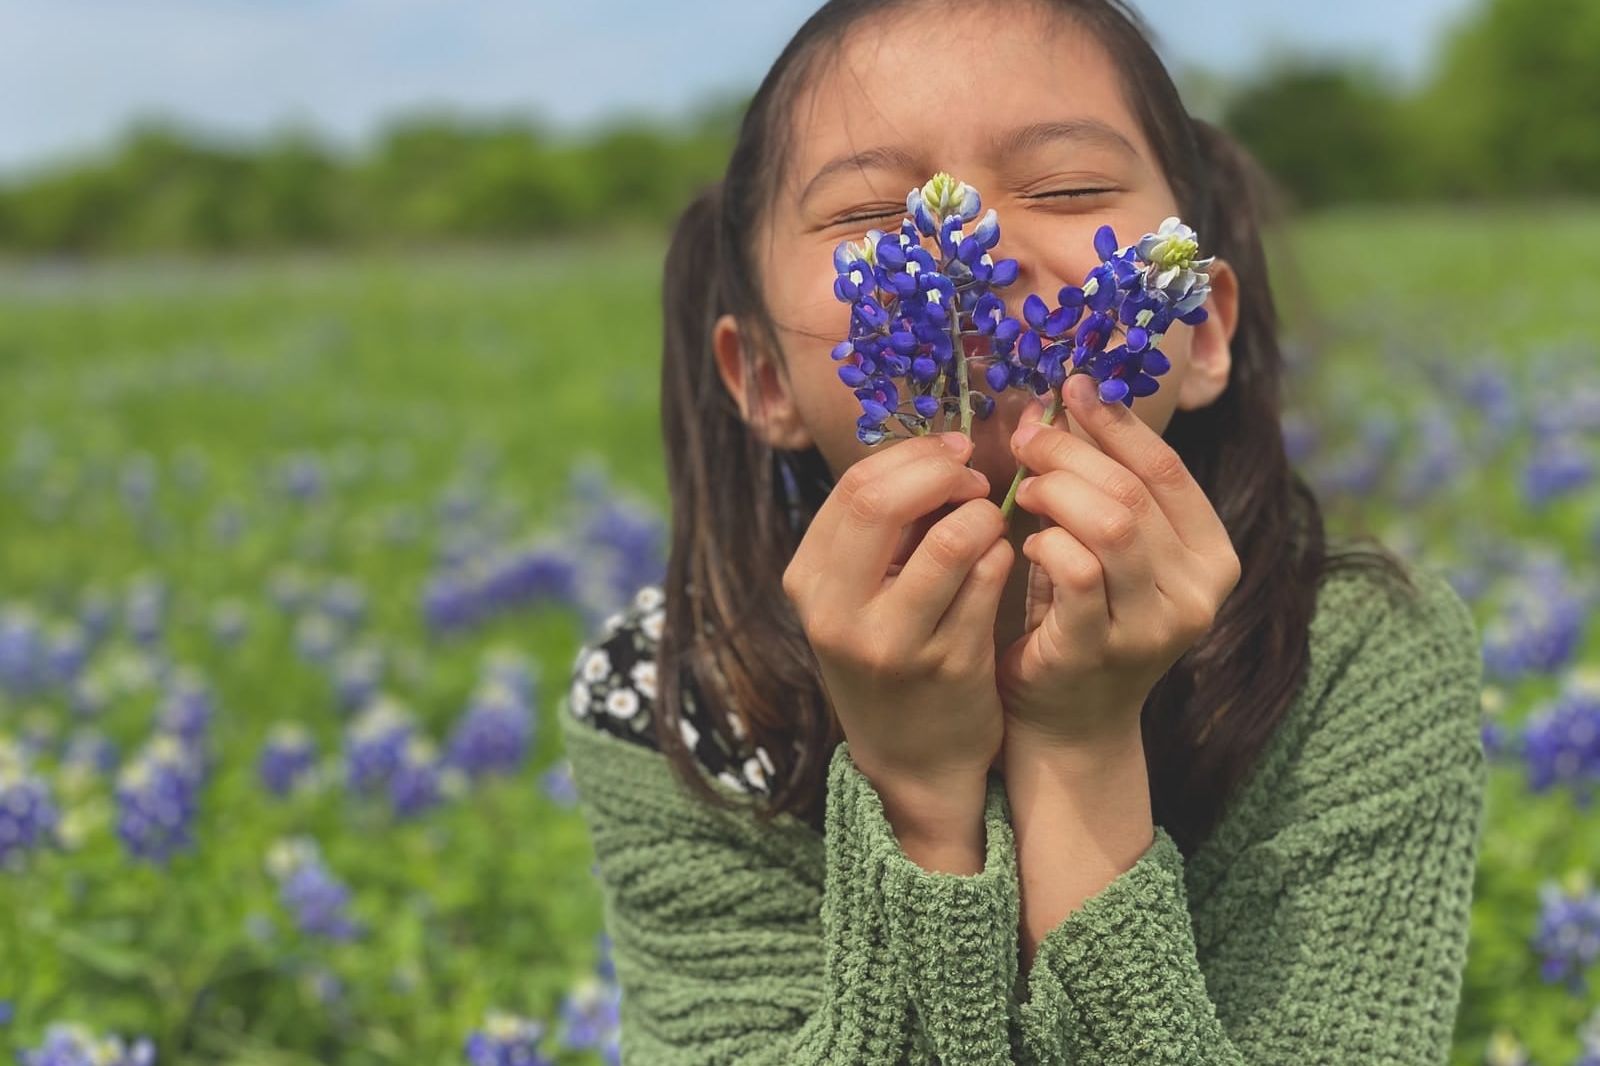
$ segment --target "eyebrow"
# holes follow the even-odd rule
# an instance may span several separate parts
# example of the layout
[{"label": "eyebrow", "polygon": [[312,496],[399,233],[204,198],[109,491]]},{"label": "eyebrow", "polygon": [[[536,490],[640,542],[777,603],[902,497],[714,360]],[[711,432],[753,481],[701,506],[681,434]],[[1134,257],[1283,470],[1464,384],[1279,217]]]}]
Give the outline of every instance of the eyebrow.
[{"label": "eyebrow", "polygon": [[991,141],[991,151],[997,158],[1025,152],[1057,140],[1079,141],[1102,146],[1137,157],[1139,153],[1123,134],[1105,122],[1092,118],[1076,118],[1065,120],[1042,121],[1016,127],[998,134]]},{"label": "eyebrow", "polygon": [[[1123,134],[1101,120],[1090,118],[1076,118],[1064,120],[1041,121],[1011,128],[992,136],[989,147],[992,156],[997,159],[1030,151],[1054,141],[1075,141],[1102,146],[1137,157],[1139,153]],[[919,173],[926,169],[917,155],[904,147],[891,145],[876,147],[838,157],[826,164],[810,180],[798,198],[802,205],[826,180],[843,171],[853,169],[898,169]]]},{"label": "eyebrow", "polygon": [[799,197],[799,203],[803,205],[811,194],[827,179],[842,171],[852,169],[898,169],[920,174],[926,168],[916,154],[901,146],[880,146],[836,158],[825,165],[812,177]]}]

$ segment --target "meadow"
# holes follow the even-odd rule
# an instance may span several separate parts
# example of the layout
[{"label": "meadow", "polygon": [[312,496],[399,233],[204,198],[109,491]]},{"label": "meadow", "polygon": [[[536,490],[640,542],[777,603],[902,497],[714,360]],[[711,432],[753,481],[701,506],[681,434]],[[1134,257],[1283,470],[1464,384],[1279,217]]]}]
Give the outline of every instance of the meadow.
[{"label": "meadow", "polygon": [[[666,499],[657,408],[660,237],[651,235],[520,248],[86,266],[41,260],[0,268],[0,1045],[41,1057],[55,1022],[125,1039],[129,1064],[146,1038],[160,1063],[501,1063],[504,1048],[538,1048],[537,1063],[614,1063],[616,995],[587,842],[554,729],[579,643],[664,564]],[[1272,245],[1291,361],[1285,437],[1297,465],[1320,491],[1333,533],[1365,532],[1450,578],[1481,624],[1486,668],[1483,722],[1494,769],[1457,1042],[1457,1063],[1600,1063],[1600,994],[1586,979],[1600,950],[1600,822],[1586,791],[1600,778],[1600,643],[1588,621],[1599,598],[1600,463],[1600,211],[1560,209],[1348,211],[1304,218]]]}]

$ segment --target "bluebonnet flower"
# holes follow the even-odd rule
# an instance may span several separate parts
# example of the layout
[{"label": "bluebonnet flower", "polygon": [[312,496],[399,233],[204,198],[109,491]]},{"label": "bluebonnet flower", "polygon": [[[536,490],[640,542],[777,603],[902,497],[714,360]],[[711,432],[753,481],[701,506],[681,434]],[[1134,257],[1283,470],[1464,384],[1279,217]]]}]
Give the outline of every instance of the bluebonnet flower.
[{"label": "bluebonnet flower", "polygon": [[1291,464],[1300,465],[1310,458],[1315,451],[1320,440],[1320,434],[1315,424],[1304,415],[1296,411],[1286,411],[1281,418],[1281,431],[1284,441],[1285,450]]},{"label": "bluebonnet flower", "polygon": [[[991,209],[967,235],[961,227],[977,219],[982,206],[977,190],[942,171],[907,195],[907,216],[894,233],[871,228],[862,242],[842,241],[834,251],[835,298],[852,306],[848,335],[832,351],[840,379],[854,390],[863,412],[857,423],[857,438],[869,446],[887,440],[892,419],[914,434],[926,434],[934,416],[959,414],[963,432],[970,433],[972,415],[986,418],[993,410],[993,399],[972,388],[971,371],[982,367],[992,388],[1000,389],[1017,383],[1005,361],[1022,329],[995,290],[1014,283],[1020,266],[1015,259],[994,260],[989,252],[1000,240],[997,214]],[[908,394],[903,406],[899,378]]]},{"label": "bluebonnet flower", "polygon": [[107,684],[103,678],[92,673],[72,680],[67,687],[67,703],[72,712],[79,717],[90,718],[97,716],[104,708],[108,699]]},{"label": "bluebonnet flower", "polygon": [[260,780],[269,791],[280,797],[288,795],[313,768],[316,757],[315,744],[309,732],[297,723],[280,723],[269,733],[258,760],[258,772]]},{"label": "bluebonnet flower", "polygon": [[378,648],[367,645],[347,649],[339,654],[334,666],[334,683],[340,705],[348,711],[366,705],[377,693],[383,681],[384,669],[384,656]]},{"label": "bluebonnet flower", "polygon": [[658,582],[665,576],[667,528],[661,512],[644,502],[627,499],[614,492],[597,506],[591,507],[583,517],[575,534],[575,540],[581,547],[585,563],[598,568],[603,579],[597,599],[584,594],[577,596],[591,621],[625,601],[641,586]]},{"label": "bluebonnet flower", "polygon": [[569,761],[561,760],[544,771],[540,777],[540,786],[545,795],[559,806],[569,808],[575,805],[579,799]]},{"label": "bluebonnet flower", "polygon": [[1571,675],[1556,698],[1528,716],[1524,723],[1519,745],[1527,767],[1529,788],[1535,792],[1543,792],[1558,784],[1570,787],[1576,803],[1586,809],[1592,801],[1594,789],[1600,782],[1600,672],[1581,672]]},{"label": "bluebonnet flower", "polygon": [[210,517],[209,522],[212,534],[219,543],[227,547],[236,543],[244,527],[244,516],[237,505],[225,503],[215,508]]},{"label": "bluebonnet flower", "polygon": [[21,750],[11,742],[0,736],[0,870],[11,869],[20,865],[25,854],[48,843],[53,839],[58,823],[58,814],[49,786],[43,778],[32,772]]},{"label": "bluebonnet flower", "polygon": [[1418,501],[1448,485],[1463,468],[1466,455],[1452,413],[1436,404],[1429,407],[1419,418],[1415,427],[1414,444],[1400,473],[1399,490],[1404,500]]},{"label": "bluebonnet flower", "polygon": [[1484,684],[1480,697],[1481,721],[1480,734],[1486,756],[1491,759],[1498,759],[1506,756],[1522,754],[1521,734],[1503,724],[1501,718],[1506,702],[1504,690],[1494,684]]},{"label": "bluebonnet flower", "polygon": [[[1091,373],[1102,402],[1132,404],[1134,398],[1152,394],[1171,364],[1158,345],[1175,321],[1198,326],[1208,315],[1203,305],[1209,294],[1209,274],[1204,270],[1215,258],[1198,258],[1199,245],[1194,231],[1173,216],[1135,244],[1119,250],[1115,232],[1109,225],[1098,228],[1093,243],[1101,262],[1089,272],[1082,284],[1061,287],[1053,310],[1036,294],[1024,300],[1023,312],[1028,328],[1017,342],[1016,361],[1025,370],[1024,380],[1035,394],[1053,393],[1046,424],[1059,407],[1059,391],[1071,372]],[[1124,343],[1107,347],[1119,330]]]},{"label": "bluebonnet flower", "polygon": [[537,664],[530,661],[525,655],[513,648],[500,646],[487,650],[483,657],[481,672],[484,682],[502,684],[510,688],[518,700],[529,705],[533,704]]},{"label": "bluebonnet flower", "polygon": [[23,1066],[152,1066],[156,1061],[155,1045],[147,1038],[141,1037],[129,1043],[117,1035],[98,1036],[87,1027],[77,1023],[54,1023],[47,1029],[43,1044],[36,1049],[19,1051],[19,1063]]},{"label": "bluebonnet flower", "polygon": [[280,902],[293,917],[299,931],[304,935],[338,941],[354,940],[362,930],[347,912],[350,896],[349,889],[327,867],[314,840],[307,837],[292,837],[275,842],[268,853],[267,868],[278,884]]},{"label": "bluebonnet flower", "polygon": [[77,615],[77,622],[83,627],[92,645],[98,645],[110,632],[114,622],[115,609],[110,596],[100,589],[91,589],[85,591],[80,598]]},{"label": "bluebonnet flower", "polygon": [[613,942],[609,933],[602,929],[596,936],[596,943],[599,956],[596,967],[596,973],[603,980],[609,982],[616,982],[616,974],[612,951]]},{"label": "bluebonnet flower", "polygon": [[157,472],[154,461],[150,455],[142,453],[129,457],[123,464],[120,480],[123,497],[130,510],[141,512],[148,510],[156,488]]},{"label": "bluebonnet flower", "polygon": [[487,1014],[481,1027],[470,1035],[465,1046],[465,1055],[470,1066],[553,1066],[554,1061],[540,1050],[546,1031],[545,1023],[539,1020],[522,1018],[503,1011],[492,1011]]},{"label": "bluebonnet flower", "polygon": [[346,730],[344,756],[347,780],[353,791],[367,792],[387,783],[400,763],[407,744],[416,728],[410,713],[390,697],[380,695],[354,719]]},{"label": "bluebonnet flower", "polygon": [[[1103,224],[1092,240],[1101,263],[1091,269],[1081,285],[1062,286],[1053,309],[1037,293],[1026,296],[1021,307],[1026,326],[1016,341],[1005,384],[1026,386],[1033,394],[1050,396],[1040,423],[1051,424],[1062,405],[1062,389],[1068,376],[1086,372],[1096,384],[1099,401],[1132,406],[1134,399],[1155,393],[1171,362],[1158,346],[1175,322],[1196,326],[1208,318],[1209,274],[1204,270],[1215,257],[1200,258],[1197,234],[1174,216],[1132,245],[1119,249],[1114,228]],[[1027,467],[1019,465],[1000,510],[1008,518]],[[991,367],[991,385],[1003,384]],[[1122,342],[1109,346],[1119,332]]]},{"label": "bluebonnet flower", "polygon": [[1541,909],[1531,943],[1540,957],[1540,977],[1548,984],[1562,983],[1573,995],[1585,995],[1588,989],[1586,970],[1600,954],[1600,893],[1594,892],[1587,874],[1577,870],[1559,883],[1548,880],[1539,885],[1538,893]]},{"label": "bluebonnet flower", "polygon": [[63,771],[92,776],[108,773],[117,765],[118,750],[114,742],[103,733],[93,728],[80,728],[74,732],[63,749],[60,762]]},{"label": "bluebonnet flower", "polygon": [[389,794],[392,811],[400,818],[415,817],[438,805],[445,797],[459,793],[462,783],[461,772],[442,760],[434,743],[423,737],[413,735],[407,742],[389,780]]},{"label": "bluebonnet flower", "polygon": [[560,1009],[560,1042],[566,1047],[576,1050],[597,1050],[615,1035],[620,1026],[620,1009],[621,995],[619,986],[591,975],[578,982],[563,999]]},{"label": "bluebonnet flower", "polygon": [[1581,645],[1589,614],[1588,597],[1575,587],[1571,577],[1558,563],[1531,565],[1513,579],[1499,614],[1483,626],[1482,647],[1486,675],[1492,680],[1511,681],[1528,675],[1553,673],[1571,663]]},{"label": "bluebonnet flower", "polygon": [[514,773],[524,762],[533,731],[533,716],[530,708],[518,692],[502,682],[492,681],[481,687],[454,728],[449,744],[449,761],[472,777],[492,773]]},{"label": "bluebonnet flower", "polygon": [[287,495],[300,502],[310,502],[323,494],[326,479],[320,459],[315,454],[301,453],[292,456],[284,461],[279,470],[279,483]]},{"label": "bluebonnet flower", "polygon": [[158,733],[152,736],[119,775],[115,791],[117,807],[117,832],[130,856],[163,865],[173,854],[193,847],[193,821],[197,812],[201,774],[192,754],[176,736]]},{"label": "bluebonnet flower", "polygon": [[1577,1034],[1580,1042],[1581,1055],[1572,1066],[1600,1066],[1600,1006],[1592,1009],[1585,1021],[1579,1026]]},{"label": "bluebonnet flower", "polygon": [[298,653],[308,662],[319,664],[329,664],[337,651],[342,633],[338,624],[328,615],[319,611],[313,611],[300,616],[295,626],[294,641]]},{"label": "bluebonnet flower", "polygon": [[367,609],[367,596],[361,585],[352,578],[342,577],[330,581],[324,589],[320,601],[322,610],[348,627],[358,626],[364,619]]},{"label": "bluebonnet flower", "polygon": [[451,570],[435,574],[424,585],[422,609],[424,620],[430,632],[439,635],[468,628],[477,622],[482,615],[474,585],[463,572]]},{"label": "bluebonnet flower", "polygon": [[0,610],[0,689],[19,697],[33,694],[44,682],[42,646],[43,642],[42,625],[32,609],[22,605],[12,605]]},{"label": "bluebonnet flower", "polygon": [[1524,498],[1532,507],[1543,507],[1559,497],[1569,495],[1587,487],[1594,480],[1596,468],[1594,454],[1576,434],[1563,434],[1541,440],[1523,468],[1521,485]]},{"label": "bluebonnet flower", "polygon": [[160,579],[149,575],[141,575],[131,583],[124,606],[124,619],[129,633],[136,642],[147,646],[152,645],[160,639],[165,618],[167,592]]},{"label": "bluebonnet flower", "polygon": [[195,672],[186,670],[179,673],[165,693],[157,715],[157,728],[178,738],[191,747],[198,746],[206,736],[215,712],[214,700],[208,688]]},{"label": "bluebonnet flower", "polygon": [[218,602],[213,606],[210,616],[210,626],[213,639],[221,646],[227,648],[236,647],[248,632],[248,614],[244,604],[237,600],[230,599]]},{"label": "bluebonnet flower", "polygon": [[67,685],[80,674],[86,665],[91,647],[88,636],[80,626],[70,623],[59,623],[51,628],[45,650],[45,664],[49,679],[54,685]]}]

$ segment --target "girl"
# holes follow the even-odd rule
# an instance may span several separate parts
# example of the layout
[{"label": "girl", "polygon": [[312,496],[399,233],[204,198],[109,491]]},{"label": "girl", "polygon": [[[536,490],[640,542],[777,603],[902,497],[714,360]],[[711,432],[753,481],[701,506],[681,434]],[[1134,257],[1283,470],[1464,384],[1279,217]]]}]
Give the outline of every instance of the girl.
[{"label": "girl", "polygon": [[[723,181],[687,208],[666,257],[663,406],[675,534],[667,573],[580,651],[562,728],[597,860],[622,994],[622,1051],[626,1064],[1445,1063],[1459,996],[1487,770],[1478,730],[1481,666],[1473,618],[1445,581],[1377,550],[1329,549],[1316,500],[1287,464],[1279,421],[1280,349],[1255,214],[1261,181],[1246,157],[1215,128],[1189,117],[1139,23],[1117,0],[830,0],[800,28],[752,98]],[[1038,427],[1041,404],[1013,391],[965,438],[933,434],[868,448],[855,438],[856,401],[827,356],[849,318],[831,292],[833,246],[903,217],[905,192],[942,169],[974,185],[1003,221],[1000,252],[1021,262],[1014,300],[1082,279],[1101,223],[1130,243],[1172,214],[1194,223],[1213,263],[1208,320],[1167,335],[1171,372],[1131,409],[1102,403],[1074,377],[1060,419]],[[997,509],[1019,461],[1029,469],[1009,532]]]}]

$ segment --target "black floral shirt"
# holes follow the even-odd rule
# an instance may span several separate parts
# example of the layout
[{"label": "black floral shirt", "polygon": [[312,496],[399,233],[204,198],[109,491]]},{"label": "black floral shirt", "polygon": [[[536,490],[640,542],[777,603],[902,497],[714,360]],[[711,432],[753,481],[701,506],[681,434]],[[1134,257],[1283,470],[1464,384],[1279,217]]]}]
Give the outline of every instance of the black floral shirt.
[{"label": "black floral shirt", "polygon": [[[664,619],[664,592],[658,583],[639,587],[631,603],[605,620],[596,638],[581,647],[575,660],[567,710],[578,719],[630,741],[659,749],[653,712],[657,691],[656,655]],[[722,733],[710,727],[696,701],[692,679],[685,675],[680,731],[685,744],[708,773],[740,792],[768,795],[773,765],[769,753],[759,745],[731,746]],[[745,739],[744,727],[736,717],[729,717],[729,728],[740,741]]]}]

